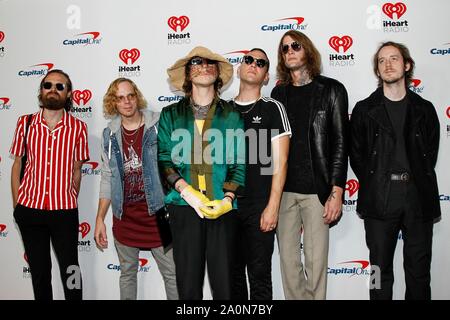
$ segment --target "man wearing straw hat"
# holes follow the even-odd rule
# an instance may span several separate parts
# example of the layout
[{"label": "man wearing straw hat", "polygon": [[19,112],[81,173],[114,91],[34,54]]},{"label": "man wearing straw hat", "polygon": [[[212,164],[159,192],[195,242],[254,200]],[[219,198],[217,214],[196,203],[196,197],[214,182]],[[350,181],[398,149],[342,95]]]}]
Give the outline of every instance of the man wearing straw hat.
[{"label": "man wearing straw hat", "polygon": [[213,299],[231,299],[231,268],[233,261],[233,249],[235,236],[234,215],[236,193],[244,186],[245,168],[245,147],[243,125],[239,112],[235,111],[231,105],[219,97],[219,90],[231,80],[233,72],[232,66],[226,59],[204,47],[196,47],[185,57],[177,61],[168,71],[169,78],[171,85],[185,94],[185,98],[177,103],[165,107],[161,113],[158,136],[158,157],[160,169],[170,188],[165,198],[168,207],[173,236],[173,250],[176,269],[177,283],[180,299],[202,299],[205,268],[205,262],[208,266],[208,274]]}]

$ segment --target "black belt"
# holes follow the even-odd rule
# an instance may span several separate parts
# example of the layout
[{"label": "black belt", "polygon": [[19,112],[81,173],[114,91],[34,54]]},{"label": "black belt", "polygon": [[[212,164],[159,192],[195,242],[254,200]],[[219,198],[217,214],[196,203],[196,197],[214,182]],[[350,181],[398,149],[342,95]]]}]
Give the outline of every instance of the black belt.
[{"label": "black belt", "polygon": [[390,176],[390,180],[395,181],[407,182],[411,180],[410,174],[405,172],[406,173],[395,174],[391,174]]}]

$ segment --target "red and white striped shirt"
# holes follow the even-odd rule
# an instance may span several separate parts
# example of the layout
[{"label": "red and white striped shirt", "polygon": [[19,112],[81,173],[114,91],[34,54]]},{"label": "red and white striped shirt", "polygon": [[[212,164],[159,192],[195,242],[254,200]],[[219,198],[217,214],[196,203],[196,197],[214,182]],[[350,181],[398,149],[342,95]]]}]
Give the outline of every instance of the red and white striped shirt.
[{"label": "red and white striped shirt", "polygon": [[[89,155],[86,123],[75,118],[65,111],[62,119],[58,122],[53,131],[49,129],[43,116],[43,110],[33,114],[28,130],[26,146],[27,150],[27,162],[23,178],[18,191],[18,203],[26,207],[44,210],[57,210],[77,208],[77,193],[74,186],[73,179],[74,161],[84,161],[89,160]],[[19,118],[10,152],[12,155],[20,157],[24,155],[24,139],[27,117],[24,115]]]}]

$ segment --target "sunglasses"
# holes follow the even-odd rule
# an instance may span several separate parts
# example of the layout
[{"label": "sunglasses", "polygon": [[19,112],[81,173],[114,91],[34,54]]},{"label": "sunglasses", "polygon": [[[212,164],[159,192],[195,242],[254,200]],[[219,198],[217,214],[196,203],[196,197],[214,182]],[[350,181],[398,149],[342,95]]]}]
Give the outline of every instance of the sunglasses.
[{"label": "sunglasses", "polygon": [[217,61],[205,58],[199,57],[195,57],[191,59],[188,64],[192,66],[193,65],[201,65],[205,63],[208,65],[216,65],[217,63]]},{"label": "sunglasses", "polygon": [[256,61],[256,65],[260,68],[264,68],[269,62],[263,59],[256,59],[253,57],[249,55],[247,55],[243,57],[243,61],[248,65],[250,65],[255,61]]},{"label": "sunglasses", "polygon": [[129,101],[134,101],[137,97],[138,96],[134,93],[131,93],[125,96],[116,96],[116,100],[122,102],[124,102],[128,100]]},{"label": "sunglasses", "polygon": [[291,47],[293,51],[297,52],[301,50],[302,49],[302,45],[299,43],[295,41],[290,44],[286,44],[281,46],[282,51],[285,55],[289,50],[289,46]]},{"label": "sunglasses", "polygon": [[62,83],[55,83],[55,84],[51,82],[44,82],[42,86],[42,88],[47,89],[45,90],[50,90],[53,86],[54,85],[58,91],[64,91],[66,85]]}]

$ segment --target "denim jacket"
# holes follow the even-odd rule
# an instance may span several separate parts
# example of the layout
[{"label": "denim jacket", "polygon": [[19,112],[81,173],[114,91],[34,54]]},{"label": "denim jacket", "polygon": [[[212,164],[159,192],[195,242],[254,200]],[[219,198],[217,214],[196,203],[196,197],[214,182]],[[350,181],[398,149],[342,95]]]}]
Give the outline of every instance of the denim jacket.
[{"label": "denim jacket", "polygon": [[[116,116],[110,122],[107,127],[103,130],[101,146],[102,146],[102,162],[100,192],[99,197],[111,200],[113,215],[120,220],[123,212],[124,178],[123,153],[121,131],[121,120],[120,116]],[[142,145],[142,154],[144,186],[149,215],[151,215],[164,206],[164,194],[159,174],[157,156],[157,127],[159,118],[159,114],[148,110],[143,110],[145,128]]]}]

